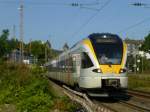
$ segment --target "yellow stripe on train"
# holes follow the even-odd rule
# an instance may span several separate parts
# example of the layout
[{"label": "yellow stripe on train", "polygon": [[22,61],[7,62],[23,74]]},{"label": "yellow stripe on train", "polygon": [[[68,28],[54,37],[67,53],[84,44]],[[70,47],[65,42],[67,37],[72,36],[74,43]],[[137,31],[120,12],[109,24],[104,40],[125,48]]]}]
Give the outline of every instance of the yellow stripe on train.
[{"label": "yellow stripe on train", "polygon": [[[120,69],[124,68],[125,64],[125,60],[126,54],[127,46],[123,41],[123,55],[122,59],[121,64],[117,65],[101,65],[99,64],[101,70],[103,74],[119,74],[120,70]],[[94,50],[90,40],[89,39],[85,39],[84,41],[83,39],[83,43],[89,47],[94,57],[94,61],[98,62],[95,51]]]}]

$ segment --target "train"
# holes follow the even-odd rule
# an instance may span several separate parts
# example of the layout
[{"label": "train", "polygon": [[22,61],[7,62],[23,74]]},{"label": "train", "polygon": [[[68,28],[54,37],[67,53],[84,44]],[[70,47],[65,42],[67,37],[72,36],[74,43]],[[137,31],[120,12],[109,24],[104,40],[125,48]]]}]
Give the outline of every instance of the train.
[{"label": "train", "polygon": [[127,56],[127,46],[126,44],[118,35],[110,33],[94,33],[92,34],[78,42],[70,48],[59,55],[58,57],[51,61],[45,64],[45,65],[48,70],[47,76],[52,79],[53,79],[70,86],[78,90],[85,91],[91,96],[110,96],[112,92],[126,90],[128,85],[128,81],[126,64]]}]

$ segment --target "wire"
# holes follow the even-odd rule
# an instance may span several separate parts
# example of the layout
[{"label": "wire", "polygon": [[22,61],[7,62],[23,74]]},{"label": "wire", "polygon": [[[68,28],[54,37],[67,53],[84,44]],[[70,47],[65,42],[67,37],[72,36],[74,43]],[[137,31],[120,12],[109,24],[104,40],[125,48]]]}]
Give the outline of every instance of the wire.
[{"label": "wire", "polygon": [[[48,2],[33,2],[29,1],[31,2],[25,2],[23,3],[28,3],[28,5],[58,5],[71,6],[77,6],[75,7],[84,6],[92,6],[99,5],[99,3],[98,2],[84,3],[69,3],[71,4],[67,3],[62,3]],[[0,1],[1,4],[12,4],[10,5],[15,4],[19,4],[19,2],[15,1]]]},{"label": "wire", "polygon": [[[46,2],[23,2],[26,3],[29,5],[62,5],[69,6],[71,4],[64,3],[60,3]],[[9,5],[15,4],[19,4],[21,2],[13,1],[0,1],[0,4],[9,4],[7,5],[11,4]]]},{"label": "wire", "polygon": [[137,23],[123,29],[118,32],[119,33],[126,31],[127,31],[133,28],[146,22],[150,20],[150,16],[149,18],[147,18]]},{"label": "wire", "polygon": [[87,21],[84,21],[86,22],[82,24],[77,31],[74,32],[71,37],[73,37],[74,38],[79,32],[80,34],[80,32],[85,26],[86,28],[86,24],[87,26],[91,20],[96,17],[98,13],[106,7],[112,0],[107,0],[103,6],[101,6],[101,8],[97,10],[98,11],[91,16],[90,17]]},{"label": "wire", "polygon": [[99,11],[99,9],[88,7],[81,6],[80,8],[91,10],[95,11]]},{"label": "wire", "polygon": [[99,5],[99,2],[97,0],[96,2],[86,3],[83,4],[82,2],[81,5],[86,6],[92,6]]},{"label": "wire", "polygon": [[[99,11],[97,10],[99,9],[95,8],[89,6],[94,6],[99,5],[99,2],[84,3],[77,3],[79,2],[73,3],[60,3],[46,2],[33,2],[29,1],[31,2],[24,2],[25,5],[28,6],[26,5],[39,6],[63,6],[74,7],[78,7],[84,9],[92,10],[95,11]],[[16,1],[0,1],[0,4],[14,5],[18,5],[20,3]]]}]

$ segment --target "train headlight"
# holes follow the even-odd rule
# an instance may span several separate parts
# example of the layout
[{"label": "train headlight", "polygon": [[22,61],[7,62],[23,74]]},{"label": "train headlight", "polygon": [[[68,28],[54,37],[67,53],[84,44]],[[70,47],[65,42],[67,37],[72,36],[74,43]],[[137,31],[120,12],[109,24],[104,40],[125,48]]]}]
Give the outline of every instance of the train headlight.
[{"label": "train headlight", "polygon": [[128,71],[125,69],[120,69],[119,73],[124,73]]},{"label": "train headlight", "polygon": [[101,69],[94,69],[91,71],[98,73],[102,73]]}]

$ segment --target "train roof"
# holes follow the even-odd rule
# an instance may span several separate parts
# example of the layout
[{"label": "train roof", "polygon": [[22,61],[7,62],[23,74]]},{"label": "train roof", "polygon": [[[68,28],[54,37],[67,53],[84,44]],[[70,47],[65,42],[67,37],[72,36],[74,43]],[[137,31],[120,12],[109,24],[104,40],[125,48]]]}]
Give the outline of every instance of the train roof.
[{"label": "train roof", "polygon": [[109,33],[94,33],[88,36],[88,37],[91,41],[95,43],[95,42],[100,43],[104,43],[108,42],[115,43],[122,43],[122,40],[118,35]]},{"label": "train roof", "polygon": [[118,35],[110,33],[95,33],[91,34],[87,37],[91,39],[96,38],[104,38],[108,39],[113,38],[117,40],[118,38],[120,40],[121,39]]}]

